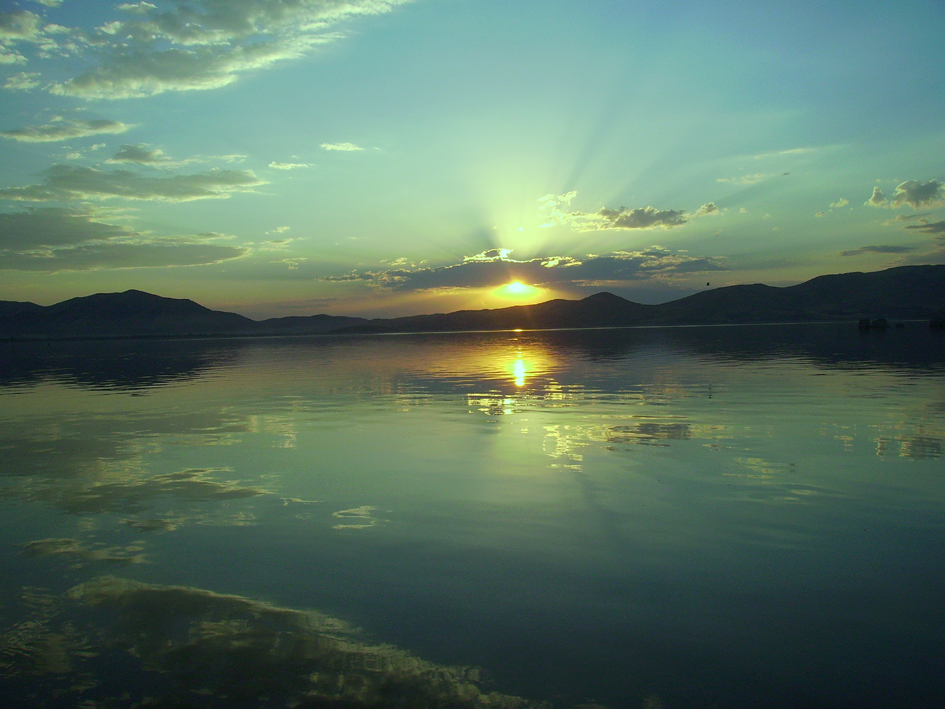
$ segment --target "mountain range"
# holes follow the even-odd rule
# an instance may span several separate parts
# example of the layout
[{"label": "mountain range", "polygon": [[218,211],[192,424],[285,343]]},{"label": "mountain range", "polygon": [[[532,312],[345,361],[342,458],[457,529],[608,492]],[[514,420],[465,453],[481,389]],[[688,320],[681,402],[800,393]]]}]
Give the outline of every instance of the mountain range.
[{"label": "mountain range", "polygon": [[945,308],[945,265],[903,266],[876,272],[825,275],[791,287],[775,287],[758,284],[721,287],[658,305],[639,304],[606,292],[575,300],[557,299],[538,304],[487,310],[470,310],[386,319],[371,319],[329,315],[295,316],[256,321],[237,314],[211,310],[190,300],[167,298],[135,290],[78,297],[45,307],[29,302],[0,301],[0,337],[10,339],[129,337],[301,335],[358,332],[362,333],[614,327],[829,321],[847,321],[861,318],[928,319]]}]

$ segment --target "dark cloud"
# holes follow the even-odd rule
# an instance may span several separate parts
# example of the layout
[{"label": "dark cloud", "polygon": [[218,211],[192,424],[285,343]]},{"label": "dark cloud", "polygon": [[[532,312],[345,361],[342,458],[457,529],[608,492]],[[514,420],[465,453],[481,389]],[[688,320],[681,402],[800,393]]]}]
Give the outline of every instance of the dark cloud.
[{"label": "dark cloud", "polygon": [[916,250],[916,247],[891,245],[870,245],[840,252],[840,256],[855,256],[869,253],[892,254],[898,254],[911,252]]},{"label": "dark cloud", "polygon": [[250,252],[244,247],[220,244],[221,235],[212,233],[181,237],[154,237],[138,233],[124,226],[108,223],[90,213],[64,209],[44,208],[17,213],[0,214],[0,270],[53,272],[103,269],[205,265],[242,257]]},{"label": "dark cloud", "polygon": [[83,120],[58,117],[48,124],[33,126],[27,126],[0,132],[0,136],[22,142],[54,142],[102,134],[119,134],[127,131],[135,126],[117,121],[107,120]]},{"label": "dark cloud", "polygon": [[0,250],[10,251],[34,250],[39,248],[69,246],[91,241],[111,240],[116,238],[141,236],[137,233],[122,226],[107,223],[97,220],[88,213],[58,208],[41,208],[18,213],[0,213]]},{"label": "dark cloud", "polygon": [[687,216],[684,211],[676,210],[658,210],[650,206],[642,208],[629,209],[623,206],[618,209],[603,208],[597,213],[606,223],[600,228],[629,229],[644,229],[656,227],[662,227],[669,228],[687,223]]},{"label": "dark cloud", "polygon": [[914,230],[927,234],[936,235],[945,235],[945,220],[941,221],[923,224],[906,225],[905,229]]},{"label": "dark cloud", "polygon": [[910,180],[900,183],[897,187],[892,197],[888,199],[879,187],[874,187],[872,196],[865,204],[869,206],[896,208],[908,205],[916,210],[922,208],[937,207],[945,204],[945,184],[933,179],[926,182],[915,180]]},{"label": "dark cloud", "polygon": [[213,198],[227,198],[231,192],[245,192],[264,183],[251,170],[230,170],[212,169],[202,173],[164,177],[143,177],[138,173],[126,170],[102,171],[92,168],[57,164],[45,171],[43,184],[0,189],[0,199],[24,201],[68,201],[82,199],[101,199],[117,197],[125,199],[179,202]]},{"label": "dark cloud", "polygon": [[906,181],[898,185],[892,199],[892,203],[896,206],[907,204],[916,209],[942,205],[945,194],[945,185],[933,179],[925,183],[915,180]]},{"label": "dark cloud", "polygon": [[335,281],[366,281],[380,287],[398,291],[416,291],[461,288],[483,288],[496,287],[515,281],[546,287],[592,285],[603,282],[632,282],[683,274],[727,270],[716,258],[694,257],[657,247],[639,251],[620,251],[607,255],[593,255],[580,259],[564,256],[549,257],[518,261],[507,258],[508,250],[492,250],[466,258],[459,264],[433,268],[399,269],[354,273],[324,279]]},{"label": "dark cloud", "polygon": [[922,224],[926,222],[925,217],[930,216],[931,212],[925,212],[923,213],[897,214],[895,218],[885,223],[890,224],[898,222],[906,222],[920,220]]},{"label": "dark cloud", "polygon": [[682,210],[660,210],[650,206],[632,209],[622,206],[616,209],[604,207],[594,214],[577,211],[566,212],[561,210],[561,206],[568,205],[578,195],[575,190],[559,196],[551,194],[540,199],[541,210],[546,213],[546,221],[542,226],[547,227],[569,223],[583,231],[615,229],[627,230],[638,229],[667,229],[682,225],[695,218],[721,213],[717,206],[711,202],[705,203],[693,213]]}]

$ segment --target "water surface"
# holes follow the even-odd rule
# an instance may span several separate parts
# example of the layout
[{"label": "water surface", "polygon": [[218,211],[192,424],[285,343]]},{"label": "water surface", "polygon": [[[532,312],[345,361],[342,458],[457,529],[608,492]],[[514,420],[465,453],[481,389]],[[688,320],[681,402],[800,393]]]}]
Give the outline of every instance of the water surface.
[{"label": "water surface", "polygon": [[64,707],[203,706],[441,706],[770,707],[937,707],[945,693],[945,338],[913,324],[903,330],[861,333],[849,324],[202,341],[145,341],[0,344],[0,674],[8,705]]}]

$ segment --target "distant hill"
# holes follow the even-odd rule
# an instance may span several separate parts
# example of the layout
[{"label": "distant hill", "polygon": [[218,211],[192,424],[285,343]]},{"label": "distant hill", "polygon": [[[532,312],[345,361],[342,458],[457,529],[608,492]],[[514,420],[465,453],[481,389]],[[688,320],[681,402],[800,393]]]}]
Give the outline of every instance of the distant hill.
[{"label": "distant hill", "polygon": [[167,298],[136,290],[129,290],[121,293],[98,294],[75,298],[47,307],[26,303],[0,301],[0,337],[66,338],[255,335],[278,334],[317,334],[368,321],[359,318],[323,316],[277,318],[259,322],[234,313],[214,311],[187,299]]},{"label": "distant hill", "polygon": [[945,306],[945,265],[900,267],[872,273],[854,273],[822,276],[794,286],[781,288],[758,284],[721,287],[659,305],[642,305],[609,293],[599,293],[578,301],[554,300],[535,305],[378,320],[351,328],[363,332],[405,332],[485,329],[623,327],[629,326],[838,321],[880,316],[898,319],[927,319]]},{"label": "distant hill", "polygon": [[599,293],[580,300],[557,299],[534,305],[373,320],[320,314],[306,317],[287,317],[255,321],[237,314],[210,310],[190,300],[166,298],[135,290],[75,298],[47,307],[31,303],[0,301],[0,338],[44,338],[302,335],[332,333],[376,333],[441,331],[615,327],[658,325],[839,321],[881,316],[892,319],[926,319],[945,308],[945,265],[900,267],[872,273],[853,273],[822,276],[791,287],[780,288],[757,284],[722,287],[656,306],[635,303],[609,293]]}]

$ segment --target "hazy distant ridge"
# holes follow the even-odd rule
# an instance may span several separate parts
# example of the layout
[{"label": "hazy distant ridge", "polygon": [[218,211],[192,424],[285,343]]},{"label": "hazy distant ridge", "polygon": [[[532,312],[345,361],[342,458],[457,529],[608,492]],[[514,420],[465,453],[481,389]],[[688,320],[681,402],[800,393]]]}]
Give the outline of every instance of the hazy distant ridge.
[{"label": "hazy distant ridge", "polygon": [[0,301],[0,337],[89,337],[320,334],[334,332],[412,332],[429,331],[609,327],[625,326],[843,320],[882,316],[892,319],[928,318],[945,307],[945,265],[899,267],[872,273],[852,273],[822,276],[785,289],[762,285],[741,285],[718,288],[659,305],[641,305],[609,293],[599,293],[580,300],[553,300],[534,305],[373,320],[320,314],[306,317],[289,317],[255,321],[237,314],[210,310],[190,300],[166,298],[135,290],[75,298],[47,307],[21,302]]}]

